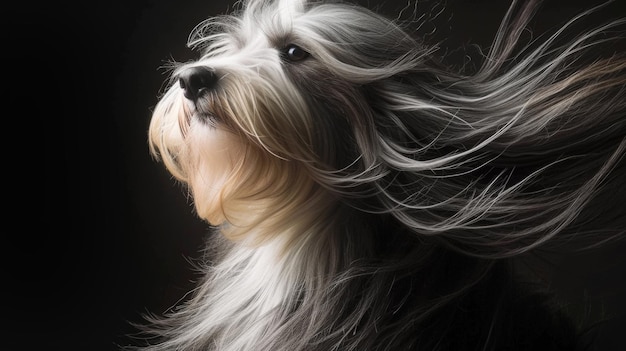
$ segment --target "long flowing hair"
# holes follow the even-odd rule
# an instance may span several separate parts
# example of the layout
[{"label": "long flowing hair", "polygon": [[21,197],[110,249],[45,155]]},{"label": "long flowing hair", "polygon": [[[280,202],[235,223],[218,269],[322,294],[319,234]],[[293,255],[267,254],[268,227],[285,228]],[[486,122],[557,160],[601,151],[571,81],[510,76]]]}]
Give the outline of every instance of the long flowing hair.
[{"label": "long flowing hair", "polygon": [[[484,290],[484,297],[500,301],[505,296],[484,281],[502,285],[499,262],[547,245],[579,240],[586,247],[622,236],[626,230],[624,209],[626,169],[626,58],[623,53],[597,54],[623,38],[626,21],[622,18],[578,34],[569,31],[597,9],[579,14],[549,36],[523,44],[521,37],[538,7],[537,1],[513,2],[480,65],[472,72],[447,65],[436,44],[423,42],[402,24],[358,6],[337,2],[251,0],[232,15],[206,20],[191,35],[189,45],[203,52],[198,62],[176,65],[172,78],[191,66],[206,65],[225,73],[219,88],[206,94],[206,110],[190,111],[175,80],[156,107],[150,128],[150,149],[183,184],[188,184],[200,216],[210,221],[222,235],[211,235],[199,269],[205,274],[191,298],[164,318],[150,317],[149,332],[156,337],[148,350],[343,350],[443,349],[455,320],[462,320],[454,302],[473,291]],[[203,156],[211,150],[198,151],[209,128],[225,129],[239,151],[214,207],[202,207],[207,188],[198,184],[207,171]],[[285,60],[285,46],[304,51],[297,61]],[[487,331],[480,339],[486,350],[494,344],[497,336]],[[201,112],[212,117],[199,122]]]}]

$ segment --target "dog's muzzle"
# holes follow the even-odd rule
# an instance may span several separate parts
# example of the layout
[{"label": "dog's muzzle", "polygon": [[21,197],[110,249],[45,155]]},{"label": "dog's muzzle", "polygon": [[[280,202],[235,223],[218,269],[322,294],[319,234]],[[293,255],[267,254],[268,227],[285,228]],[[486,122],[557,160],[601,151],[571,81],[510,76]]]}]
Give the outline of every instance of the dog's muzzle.
[{"label": "dog's muzzle", "polygon": [[179,74],[178,78],[181,89],[183,89],[185,97],[195,103],[202,94],[215,88],[218,81],[218,77],[214,70],[210,68],[201,66],[197,66],[188,68]]}]

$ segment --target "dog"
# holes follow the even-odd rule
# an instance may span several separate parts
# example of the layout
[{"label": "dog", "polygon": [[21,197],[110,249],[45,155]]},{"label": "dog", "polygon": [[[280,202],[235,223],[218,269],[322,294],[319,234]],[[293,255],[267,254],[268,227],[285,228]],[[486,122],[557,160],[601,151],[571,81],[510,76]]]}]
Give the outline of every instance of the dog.
[{"label": "dog", "polygon": [[189,298],[162,316],[147,316],[141,350],[299,351],[310,350],[573,350],[581,347],[580,330],[544,289],[522,274],[514,263],[517,258],[566,244],[582,249],[621,238],[625,231],[624,191],[626,142],[626,57],[618,52],[601,57],[598,48],[613,45],[624,33],[624,19],[579,33],[569,32],[596,8],[588,10],[541,40],[523,42],[522,36],[539,6],[538,2],[512,3],[492,43],[475,69],[449,65],[437,44],[428,44],[408,28],[414,23],[401,23],[358,5],[340,1],[250,0],[241,2],[232,14],[209,19],[196,26],[187,44],[201,54],[193,62],[173,63],[167,88],[153,110],[148,133],[150,152],[189,193],[197,215],[212,226],[200,267],[204,276]]}]

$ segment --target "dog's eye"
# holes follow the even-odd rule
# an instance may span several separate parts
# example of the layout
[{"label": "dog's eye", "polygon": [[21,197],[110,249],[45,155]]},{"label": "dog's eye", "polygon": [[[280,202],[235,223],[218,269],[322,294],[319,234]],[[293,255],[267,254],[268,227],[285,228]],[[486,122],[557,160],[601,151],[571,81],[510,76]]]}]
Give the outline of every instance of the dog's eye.
[{"label": "dog's eye", "polygon": [[300,47],[294,44],[288,44],[283,50],[283,57],[287,60],[294,62],[299,61],[301,61],[307,58],[310,54],[306,51]]}]

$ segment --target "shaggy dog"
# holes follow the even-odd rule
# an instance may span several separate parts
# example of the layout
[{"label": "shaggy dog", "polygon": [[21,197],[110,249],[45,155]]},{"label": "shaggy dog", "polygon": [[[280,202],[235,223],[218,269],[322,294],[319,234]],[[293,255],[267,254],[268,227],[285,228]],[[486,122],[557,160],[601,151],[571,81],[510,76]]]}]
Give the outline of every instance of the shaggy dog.
[{"label": "shaggy dog", "polygon": [[191,297],[163,317],[151,316],[146,350],[294,351],[313,350],[574,350],[578,331],[570,320],[518,274],[512,259],[565,242],[580,248],[620,237],[625,231],[624,195],[626,139],[626,58],[621,54],[597,55],[600,47],[623,35],[624,19],[578,34],[569,31],[595,10],[577,16],[549,36],[522,44],[521,38],[538,5],[533,2],[511,5],[494,40],[475,70],[447,65],[437,45],[424,43],[404,24],[356,5],[340,2],[293,0],[248,0],[231,15],[208,19],[195,29],[188,44],[202,53],[197,61],[173,65],[170,84],[154,110],[149,129],[150,150],[188,190],[198,214],[220,233],[209,236],[202,266],[204,277]]}]

